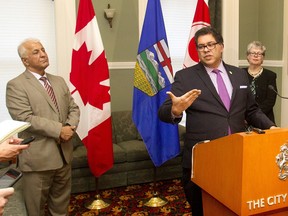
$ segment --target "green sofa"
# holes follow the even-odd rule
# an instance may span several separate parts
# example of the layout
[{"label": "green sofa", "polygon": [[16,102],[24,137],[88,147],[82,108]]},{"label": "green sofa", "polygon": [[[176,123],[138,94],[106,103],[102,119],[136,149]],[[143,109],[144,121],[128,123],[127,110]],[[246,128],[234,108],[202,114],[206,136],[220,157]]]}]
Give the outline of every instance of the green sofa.
[{"label": "green sofa", "polygon": [[[112,112],[112,127],[113,141],[114,163],[113,168],[108,171],[97,179],[99,189],[104,189],[135,184],[141,183],[152,182],[154,178],[153,172],[156,170],[156,180],[161,180],[179,178],[182,174],[182,170],[181,165],[182,155],[181,153],[175,158],[168,161],[161,166],[156,168],[150,158],[145,145],[140,136],[132,120],[132,111],[118,111],[116,112]],[[72,193],[91,191],[95,190],[96,179],[91,173],[87,164],[86,149],[83,145],[78,137],[75,137],[74,144],[75,148],[74,153],[74,157],[72,165]],[[183,142],[185,130],[184,126],[179,126],[181,151],[183,148]]]}]

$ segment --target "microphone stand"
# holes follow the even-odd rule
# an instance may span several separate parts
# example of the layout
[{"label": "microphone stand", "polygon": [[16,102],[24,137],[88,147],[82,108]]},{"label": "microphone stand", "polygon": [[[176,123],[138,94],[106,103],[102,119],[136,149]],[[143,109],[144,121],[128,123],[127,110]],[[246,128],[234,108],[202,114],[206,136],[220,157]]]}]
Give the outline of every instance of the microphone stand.
[{"label": "microphone stand", "polygon": [[277,94],[280,98],[284,99],[288,99],[288,97],[281,96],[275,89],[274,86],[270,85],[267,87]]}]

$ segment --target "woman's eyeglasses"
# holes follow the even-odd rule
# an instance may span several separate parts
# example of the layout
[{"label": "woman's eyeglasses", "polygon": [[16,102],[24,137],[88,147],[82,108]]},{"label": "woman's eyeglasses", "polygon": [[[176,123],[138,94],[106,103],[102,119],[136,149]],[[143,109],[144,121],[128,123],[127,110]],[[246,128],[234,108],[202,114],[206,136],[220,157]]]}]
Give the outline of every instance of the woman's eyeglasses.
[{"label": "woman's eyeglasses", "polygon": [[264,56],[264,54],[259,52],[249,52],[249,55],[257,57],[262,56]]}]

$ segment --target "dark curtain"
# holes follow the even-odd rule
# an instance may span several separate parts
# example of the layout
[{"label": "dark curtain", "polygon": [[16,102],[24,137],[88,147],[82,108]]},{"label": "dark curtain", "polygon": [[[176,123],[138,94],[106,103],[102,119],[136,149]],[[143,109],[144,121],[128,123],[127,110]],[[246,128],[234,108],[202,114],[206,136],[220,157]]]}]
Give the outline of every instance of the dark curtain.
[{"label": "dark curtain", "polygon": [[211,26],[217,29],[218,31],[218,32],[222,33],[222,0],[209,0],[208,5],[209,5],[210,15]]}]

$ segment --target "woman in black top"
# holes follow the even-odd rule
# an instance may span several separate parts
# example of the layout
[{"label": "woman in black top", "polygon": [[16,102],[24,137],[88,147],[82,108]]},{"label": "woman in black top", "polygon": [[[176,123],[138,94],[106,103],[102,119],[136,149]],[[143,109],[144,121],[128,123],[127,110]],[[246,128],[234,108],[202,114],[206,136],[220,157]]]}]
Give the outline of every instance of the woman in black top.
[{"label": "woman in black top", "polygon": [[262,67],[263,62],[265,55],[266,48],[261,42],[257,41],[252,41],[254,42],[249,43],[247,47],[247,59],[250,67],[244,69],[247,71],[250,83],[251,90],[255,97],[256,102],[257,102],[262,110],[267,116],[269,119],[275,123],[275,120],[273,110],[276,100],[276,94],[267,86],[272,85],[277,92],[276,80],[277,76],[276,73]]}]

